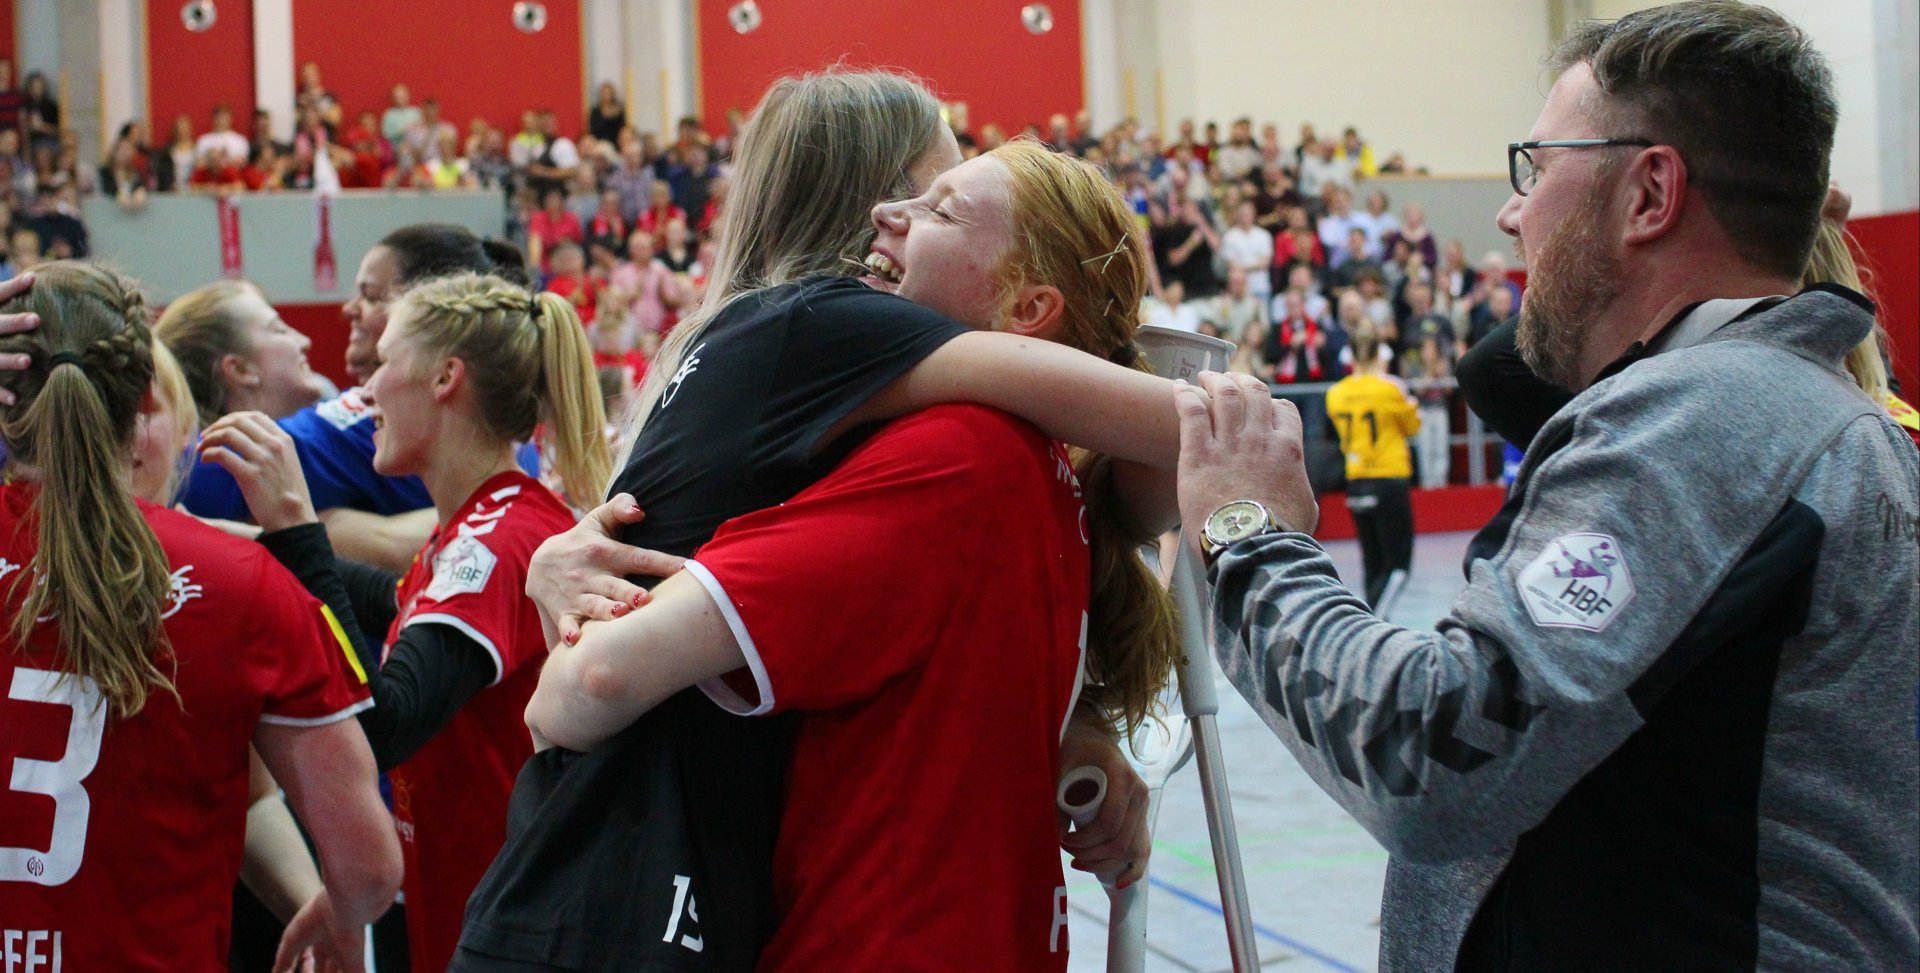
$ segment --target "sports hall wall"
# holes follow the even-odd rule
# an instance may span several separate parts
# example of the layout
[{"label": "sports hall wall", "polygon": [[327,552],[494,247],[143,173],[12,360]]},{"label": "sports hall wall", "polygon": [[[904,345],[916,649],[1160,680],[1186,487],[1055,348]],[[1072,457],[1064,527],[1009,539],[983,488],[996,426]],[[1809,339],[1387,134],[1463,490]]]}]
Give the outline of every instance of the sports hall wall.
[{"label": "sports hall wall", "polygon": [[928,78],[942,99],[968,102],[971,126],[996,124],[1012,134],[1030,122],[1044,126],[1052,113],[1073,114],[1083,102],[1081,34],[1078,2],[1070,0],[1050,4],[1055,24],[1049,33],[1034,35],[1021,24],[1022,0],[916,0],[913,4],[864,0],[765,0],[759,4],[766,21],[748,35],[736,32],[725,16],[733,0],[698,0],[701,113],[709,130],[722,131],[728,107],[751,108],[770,81],[798,70],[817,70],[843,59],[850,65],[904,68]]},{"label": "sports hall wall", "polygon": [[[415,105],[430,96],[439,98],[443,117],[463,130],[476,115],[512,132],[527,107],[553,107],[566,134],[578,135],[586,102],[580,3],[550,2],[548,28],[534,35],[517,31],[501,10],[479,17],[473,0],[416,0],[387,4],[342,3],[337,0],[293,0],[293,64],[317,63],[327,88],[351,110],[385,108],[394,83],[408,83]],[[237,106],[235,128],[250,134],[254,87],[254,23],[249,3],[220,3],[218,20],[207,32],[188,32],[181,21],[179,0],[146,0],[148,99],[155,129],[164,130],[178,114],[192,117],[197,132],[205,130],[212,106],[222,102]],[[283,131],[290,120],[274,120]]]}]

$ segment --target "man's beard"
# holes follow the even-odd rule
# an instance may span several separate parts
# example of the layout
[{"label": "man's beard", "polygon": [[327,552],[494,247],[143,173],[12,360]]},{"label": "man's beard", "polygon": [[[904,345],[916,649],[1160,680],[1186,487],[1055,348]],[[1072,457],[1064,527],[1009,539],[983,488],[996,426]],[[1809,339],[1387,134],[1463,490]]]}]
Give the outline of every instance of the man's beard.
[{"label": "man's beard", "polygon": [[[1532,249],[1533,259],[1528,266],[1528,287],[1520,312],[1515,339],[1522,358],[1536,375],[1567,390],[1581,391],[1588,382],[1581,369],[1582,351],[1600,314],[1622,290],[1621,263],[1602,241],[1605,235],[1598,219],[1602,211],[1599,192],[1593,194],[1559,227],[1549,234],[1545,241]],[[1524,261],[1528,252],[1521,241],[1515,241],[1515,253]]]}]

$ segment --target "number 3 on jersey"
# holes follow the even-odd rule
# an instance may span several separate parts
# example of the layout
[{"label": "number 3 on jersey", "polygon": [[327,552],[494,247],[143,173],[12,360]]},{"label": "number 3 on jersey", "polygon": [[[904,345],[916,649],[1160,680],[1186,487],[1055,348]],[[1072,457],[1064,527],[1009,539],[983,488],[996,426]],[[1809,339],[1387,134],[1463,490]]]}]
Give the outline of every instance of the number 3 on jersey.
[{"label": "number 3 on jersey", "polygon": [[19,881],[56,887],[72,879],[81,867],[91,807],[90,798],[81,784],[97,764],[106,716],[104,701],[96,682],[83,676],[26,668],[14,669],[8,699],[68,707],[72,712],[64,753],[56,762],[15,756],[6,786],[16,792],[49,796],[54,802],[53,823],[47,849],[0,847],[0,881]]}]

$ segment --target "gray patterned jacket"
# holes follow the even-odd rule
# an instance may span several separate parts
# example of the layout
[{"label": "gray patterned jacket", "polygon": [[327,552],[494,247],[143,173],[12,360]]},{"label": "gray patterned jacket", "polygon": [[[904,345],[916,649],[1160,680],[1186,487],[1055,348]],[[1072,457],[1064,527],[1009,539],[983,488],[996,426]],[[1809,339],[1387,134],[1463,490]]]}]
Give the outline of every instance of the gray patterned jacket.
[{"label": "gray patterned jacket", "polygon": [[1872,324],[1862,298],[1840,289],[1815,289],[1618,369],[1575,399],[1539,432],[1501,513],[1475,538],[1467,559],[1468,586],[1434,632],[1399,629],[1368,614],[1309,536],[1291,532],[1253,538],[1231,547],[1213,567],[1216,654],[1225,672],[1317,782],[1392,853],[1383,908],[1383,970],[1909,970],[1920,968],[1920,543],[1920,454],[1838,366]]}]

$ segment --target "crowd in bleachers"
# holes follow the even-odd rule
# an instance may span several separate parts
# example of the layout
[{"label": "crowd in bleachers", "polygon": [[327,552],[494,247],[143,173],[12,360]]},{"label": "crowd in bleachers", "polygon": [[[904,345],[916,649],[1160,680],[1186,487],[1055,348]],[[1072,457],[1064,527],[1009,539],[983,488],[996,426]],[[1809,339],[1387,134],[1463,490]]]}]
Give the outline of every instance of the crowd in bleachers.
[{"label": "crowd in bleachers", "polygon": [[[527,110],[512,134],[476,117],[462,133],[430,96],[416,102],[409,85],[396,83],[384,108],[350,110],[327,88],[318,64],[301,68],[291,140],[276,141],[267,112],[255,110],[251,138],[236,130],[231,106],[215,106],[205,132],[183,115],[157,140],[140,120],[126,122],[98,168],[80,165],[76,142],[39,74],[14,91],[9,66],[0,61],[0,184],[9,190],[0,211],[6,246],[0,278],[47,258],[87,255],[87,232],[78,218],[80,197],[97,191],[137,209],[150,193],[178,191],[225,193],[326,188],[493,189],[503,194],[506,236],[525,251],[543,286],[572,300],[588,328],[610,389],[636,385],[660,339],[701,295],[740,114],[730,113],[727,131],[710,133],[689,116],[666,138],[635,125],[613,84],[599,84],[579,139],[567,137],[553,108]],[[1128,120],[1101,132],[1085,110],[1018,133],[1101,165],[1136,210],[1155,257],[1152,297],[1141,311],[1147,323],[1215,335],[1236,344],[1235,366],[1280,386],[1334,382],[1352,370],[1348,335],[1363,317],[1380,329],[1395,374],[1413,380],[1447,380],[1459,354],[1514,312],[1520,295],[1497,251],[1472,262],[1459,240],[1444,240],[1415,202],[1398,208],[1372,176],[1414,171],[1398,152],[1377,160],[1374,147],[1353,128],[1324,138],[1309,124],[1287,145],[1274,124],[1182,122],[1166,137]],[[992,149],[1008,137],[997,125],[970,126],[964,103],[953,103],[948,117],[965,156]],[[1443,382],[1424,383],[1437,403],[1447,395]]]}]

